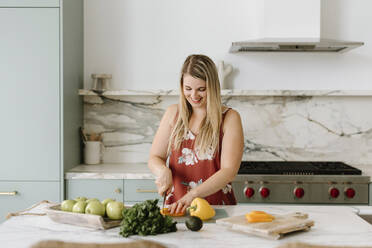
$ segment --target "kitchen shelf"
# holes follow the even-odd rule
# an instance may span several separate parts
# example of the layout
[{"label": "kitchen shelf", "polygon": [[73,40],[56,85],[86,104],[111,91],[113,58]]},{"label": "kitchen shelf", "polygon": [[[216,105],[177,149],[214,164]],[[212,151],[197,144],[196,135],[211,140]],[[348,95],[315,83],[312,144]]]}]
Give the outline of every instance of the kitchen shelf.
[{"label": "kitchen shelf", "polygon": [[[225,89],[221,90],[221,96],[372,96],[372,90],[254,90],[232,89]],[[102,94],[98,94],[91,90],[85,89],[79,89],[79,95],[86,96],[179,96],[179,91],[175,89],[171,90],[148,90],[144,91],[136,90],[112,90],[106,91]]]}]

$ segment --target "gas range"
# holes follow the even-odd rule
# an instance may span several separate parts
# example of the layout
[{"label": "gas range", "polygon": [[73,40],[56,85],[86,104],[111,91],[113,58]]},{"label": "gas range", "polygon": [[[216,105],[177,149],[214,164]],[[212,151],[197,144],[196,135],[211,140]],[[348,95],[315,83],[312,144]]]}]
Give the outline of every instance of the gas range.
[{"label": "gas range", "polygon": [[342,162],[316,161],[243,161],[240,168],[237,176],[232,184],[234,189],[235,194],[239,203],[292,203],[303,204],[307,203],[334,204],[368,204],[369,196],[369,188],[370,176],[362,176],[362,171]]}]

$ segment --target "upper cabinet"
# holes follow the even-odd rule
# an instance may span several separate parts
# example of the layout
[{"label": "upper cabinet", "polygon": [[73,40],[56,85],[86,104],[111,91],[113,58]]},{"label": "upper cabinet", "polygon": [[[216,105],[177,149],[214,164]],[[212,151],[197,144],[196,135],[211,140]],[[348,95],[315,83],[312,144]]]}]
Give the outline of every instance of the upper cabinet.
[{"label": "upper cabinet", "polygon": [[28,0],[24,1],[8,1],[0,0],[0,28],[1,32],[0,47],[0,69],[2,92],[0,99],[0,109],[1,117],[0,128],[2,132],[0,146],[1,153],[0,178],[0,204],[5,207],[0,209],[0,222],[4,220],[4,216],[10,211],[15,212],[26,208],[42,200],[47,200],[55,202],[60,201],[64,198],[64,171],[75,166],[80,163],[80,142],[78,130],[82,123],[82,101],[76,93],[83,84],[83,0],[39,1]]},{"label": "upper cabinet", "polygon": [[0,7],[59,7],[60,5],[60,1],[58,0],[0,0]]},{"label": "upper cabinet", "polygon": [[3,132],[0,147],[2,155],[2,166],[0,166],[0,180],[60,180],[60,148],[61,144],[60,133],[60,112],[61,108],[60,93],[60,72],[59,27],[59,8],[0,8],[0,30],[2,30],[2,38],[0,42],[1,53],[0,60],[0,73],[2,77],[2,83],[3,95],[0,99],[0,111],[2,115],[1,128]]}]

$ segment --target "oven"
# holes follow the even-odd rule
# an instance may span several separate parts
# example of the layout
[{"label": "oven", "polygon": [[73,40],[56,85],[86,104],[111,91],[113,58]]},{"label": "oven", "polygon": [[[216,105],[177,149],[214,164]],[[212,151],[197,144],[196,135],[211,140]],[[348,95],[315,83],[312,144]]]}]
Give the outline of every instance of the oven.
[{"label": "oven", "polygon": [[316,204],[350,204],[367,205],[369,201],[369,187],[370,177],[362,175],[360,170],[342,162],[322,162],[318,161],[314,162],[302,161],[242,161],[238,174],[232,184],[238,203],[286,203],[307,204],[311,203]]}]

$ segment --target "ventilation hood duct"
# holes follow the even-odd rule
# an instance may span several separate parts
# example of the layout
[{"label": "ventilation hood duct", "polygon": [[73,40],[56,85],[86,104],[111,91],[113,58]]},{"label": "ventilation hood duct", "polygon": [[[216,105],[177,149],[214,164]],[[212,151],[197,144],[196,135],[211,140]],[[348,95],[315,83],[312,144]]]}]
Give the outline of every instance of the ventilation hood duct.
[{"label": "ventilation hood duct", "polygon": [[259,28],[260,36],[265,38],[255,39],[237,42],[233,42],[229,52],[233,53],[244,52],[321,52],[342,53],[363,45],[363,42],[337,40],[337,39],[321,38],[321,14],[322,0],[301,0],[301,5],[298,4],[298,0],[262,0],[257,3],[258,15],[257,19]]},{"label": "ventilation hood duct", "polygon": [[309,39],[299,38],[265,38],[263,39],[251,40],[240,42],[233,42],[230,51],[231,53],[244,52],[331,52],[342,53],[363,45],[363,42],[342,41],[340,40],[325,39],[307,38]]}]

